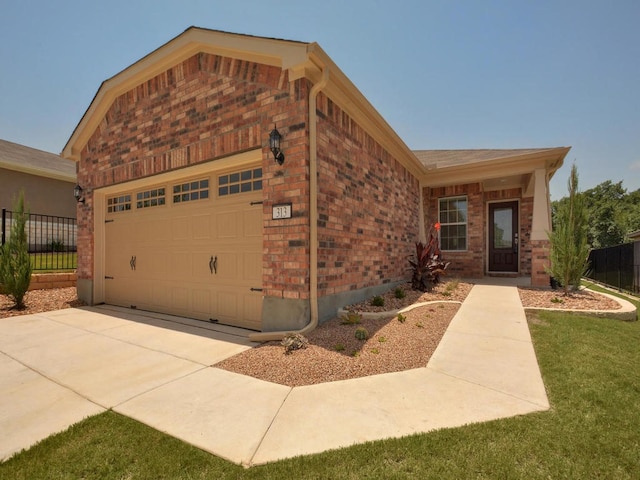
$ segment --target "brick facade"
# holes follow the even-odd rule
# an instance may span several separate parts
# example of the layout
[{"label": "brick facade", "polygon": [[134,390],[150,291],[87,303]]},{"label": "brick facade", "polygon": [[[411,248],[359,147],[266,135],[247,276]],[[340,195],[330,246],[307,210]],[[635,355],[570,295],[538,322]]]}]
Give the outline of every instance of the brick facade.
[{"label": "brick facade", "polygon": [[[256,148],[263,148],[263,292],[266,297],[304,301],[310,298],[309,258],[309,160],[308,97],[311,84],[304,78],[290,82],[287,73],[275,67],[199,53],[116,98],[82,152],[77,181],[86,188],[85,202],[78,207],[78,276],[82,279],[93,279],[93,190],[225,157]],[[407,277],[407,259],[418,236],[419,182],[360,126],[327,97],[320,93],[318,98],[319,262],[319,297],[391,282]],[[268,135],[275,123],[282,135],[286,159],[283,167],[276,164],[268,148]],[[272,220],[272,204],[292,203],[293,219]]]},{"label": "brick facade", "polygon": [[[225,157],[255,148],[263,148],[264,234],[264,279],[265,294],[294,298],[308,298],[308,221],[306,217],[309,205],[307,118],[308,81],[304,79],[289,82],[287,73],[279,68],[203,53],[199,53],[116,98],[97,130],[93,134],[81,154],[77,180],[87,191],[78,213],[78,272],[79,278],[91,279],[93,275],[93,213],[92,190]],[[268,135],[275,123],[284,137],[283,147],[287,154],[286,164],[281,168],[274,162],[268,149]],[[293,203],[296,220],[285,222],[271,221],[271,205],[284,201]]]},{"label": "brick facade", "polygon": [[518,276],[532,276],[532,284],[537,274],[532,275],[532,259],[542,255],[542,241],[537,247],[531,240],[531,236],[533,213],[533,197],[523,197],[520,188],[484,191],[481,183],[468,184],[424,189],[423,195],[425,222],[427,229],[438,220],[438,201],[442,198],[460,196],[466,196],[468,201],[467,250],[463,251],[443,251],[443,257],[451,263],[448,269],[449,275],[464,278],[480,278],[487,274],[488,203],[495,202],[517,200],[519,204],[519,267]]},{"label": "brick facade", "polygon": [[411,174],[361,127],[330,99],[321,94],[318,99],[318,168],[319,190],[318,196],[319,230],[318,236],[319,246],[319,297],[388,283],[408,278],[408,257],[414,250],[414,242],[419,239],[419,182]]}]

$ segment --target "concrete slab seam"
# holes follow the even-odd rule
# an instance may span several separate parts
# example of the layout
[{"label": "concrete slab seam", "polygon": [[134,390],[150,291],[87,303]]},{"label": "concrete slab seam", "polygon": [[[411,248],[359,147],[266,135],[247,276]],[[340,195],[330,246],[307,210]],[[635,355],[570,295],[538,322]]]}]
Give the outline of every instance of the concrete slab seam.
[{"label": "concrete slab seam", "polygon": [[[542,412],[543,411],[550,409],[550,405],[542,405],[536,402],[531,401],[529,398],[525,398],[494,388],[489,387],[486,385],[476,382],[470,381],[467,379],[459,377],[435,368],[428,366],[426,368],[432,371],[437,373],[466,383],[472,385],[478,386],[484,389],[492,391],[527,403],[542,408]],[[536,409],[535,411],[540,411],[540,409]],[[545,396],[546,394],[546,387],[545,389]]]},{"label": "concrete slab seam", "polygon": [[275,413],[269,424],[262,435],[246,467],[250,467],[253,466],[253,460],[261,448],[264,441],[274,423],[275,422],[288,399],[291,394],[296,387],[290,387],[289,391],[283,400],[280,406]]}]

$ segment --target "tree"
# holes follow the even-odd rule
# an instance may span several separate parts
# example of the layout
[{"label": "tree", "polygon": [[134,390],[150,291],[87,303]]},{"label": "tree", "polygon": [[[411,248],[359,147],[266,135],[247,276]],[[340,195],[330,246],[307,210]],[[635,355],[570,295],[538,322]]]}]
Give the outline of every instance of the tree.
[{"label": "tree", "polygon": [[11,308],[25,309],[24,298],[30,285],[32,269],[29,255],[26,228],[28,214],[25,210],[24,192],[22,190],[14,203],[11,229],[9,239],[0,250],[0,290],[11,298],[15,305]]},{"label": "tree", "polygon": [[[587,213],[587,242],[591,248],[601,248],[620,244],[629,241],[629,233],[640,230],[640,189],[629,193],[622,186],[622,182],[614,183],[610,180],[606,180],[595,187],[582,192]],[[552,216],[554,229],[558,224],[557,213],[558,209],[568,202],[569,198],[565,197],[557,201],[552,202]]]},{"label": "tree", "polygon": [[575,290],[579,287],[581,279],[588,267],[589,247],[587,241],[587,222],[584,198],[578,191],[578,172],[575,163],[572,167],[568,183],[569,195],[567,201],[557,205],[555,227],[553,231],[548,234],[551,245],[551,264],[549,274],[562,284],[566,296],[572,286]]}]

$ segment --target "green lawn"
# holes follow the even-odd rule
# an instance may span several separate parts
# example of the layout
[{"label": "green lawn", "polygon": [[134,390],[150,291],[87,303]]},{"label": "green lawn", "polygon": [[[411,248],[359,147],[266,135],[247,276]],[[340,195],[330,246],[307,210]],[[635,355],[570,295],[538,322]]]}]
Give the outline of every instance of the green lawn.
[{"label": "green lawn", "polygon": [[65,271],[72,271],[76,269],[77,265],[77,252],[48,252],[46,253],[34,253],[30,254],[31,262],[34,273],[39,273]]},{"label": "green lawn", "polygon": [[374,442],[335,451],[278,462],[273,464],[245,469],[208,454],[134,421],[110,412],[88,419],[16,456],[0,466],[0,479],[117,479],[322,478],[375,479],[414,478],[453,479],[543,479],[574,478],[640,479],[640,323],[547,313],[530,318],[530,327],[552,408],[545,412],[398,439]]}]

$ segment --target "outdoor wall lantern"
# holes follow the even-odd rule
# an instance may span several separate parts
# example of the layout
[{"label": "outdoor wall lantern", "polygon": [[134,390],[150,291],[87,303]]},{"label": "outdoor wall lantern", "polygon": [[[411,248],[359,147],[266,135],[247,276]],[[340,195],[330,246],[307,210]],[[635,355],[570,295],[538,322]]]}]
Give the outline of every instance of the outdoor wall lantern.
[{"label": "outdoor wall lantern", "polygon": [[270,132],[269,137],[269,142],[270,148],[274,156],[275,161],[281,166],[284,162],[285,157],[280,148],[280,143],[282,136],[281,136],[274,124],[274,129]]},{"label": "outdoor wall lantern", "polygon": [[74,197],[78,203],[83,203],[86,201],[85,200],[82,187],[78,184],[77,183],[74,187],[73,193]]}]

